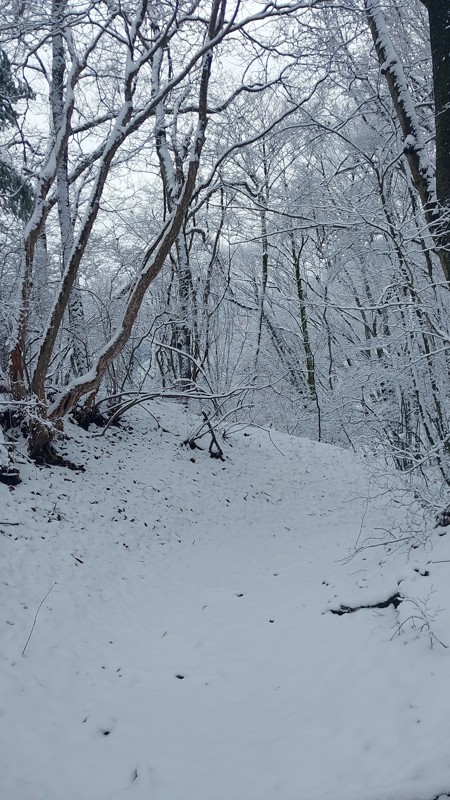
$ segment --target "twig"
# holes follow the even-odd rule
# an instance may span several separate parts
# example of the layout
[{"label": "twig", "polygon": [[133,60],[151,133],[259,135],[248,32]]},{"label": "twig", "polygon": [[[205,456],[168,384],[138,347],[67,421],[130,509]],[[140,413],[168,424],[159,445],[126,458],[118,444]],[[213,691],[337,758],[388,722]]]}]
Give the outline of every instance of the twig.
[{"label": "twig", "polygon": [[365,520],[368,510],[369,504],[371,497],[370,498],[371,486],[371,482],[369,481],[368,491],[367,494],[365,507],[361,522],[360,529],[357,539],[354,546],[355,551],[357,551],[359,542],[361,538],[363,532]]},{"label": "twig", "polygon": [[0,525],[18,526],[24,523],[18,522],[0,521]]},{"label": "twig", "polygon": [[287,455],[275,444],[275,443],[271,435],[270,428],[267,432],[270,440],[274,448],[283,456]]},{"label": "twig", "polygon": [[56,584],[55,581],[42,599],[37,609],[31,629],[28,637],[24,647],[22,651],[22,656],[24,656],[27,647],[32,635],[33,631],[35,627],[38,615],[41,608],[44,602],[51,592]]},{"label": "twig", "polygon": [[354,558],[361,552],[365,550],[370,548],[381,547],[388,547],[392,544],[400,543],[404,541],[410,541],[412,536],[408,536],[402,538],[384,541],[376,543],[364,545],[364,544],[357,548],[349,555],[341,559],[336,560],[335,563],[348,563]]},{"label": "twig", "polygon": [[[434,640],[444,648],[448,650],[449,646],[439,639],[432,630],[429,622],[426,618],[420,615],[415,615],[413,614],[408,617],[399,625],[394,633],[391,637],[391,642],[397,634],[399,636],[407,622],[411,622],[413,628],[420,631],[420,633],[425,630],[429,636],[431,648],[432,647]],[[416,622],[421,623],[420,627],[416,627]]]},{"label": "twig", "polygon": [[265,433],[267,433],[269,439],[274,448],[283,456],[286,456],[286,452],[285,454],[275,443],[271,435],[271,433],[270,428],[267,427],[262,425],[258,425],[253,421],[251,426],[259,429]]}]

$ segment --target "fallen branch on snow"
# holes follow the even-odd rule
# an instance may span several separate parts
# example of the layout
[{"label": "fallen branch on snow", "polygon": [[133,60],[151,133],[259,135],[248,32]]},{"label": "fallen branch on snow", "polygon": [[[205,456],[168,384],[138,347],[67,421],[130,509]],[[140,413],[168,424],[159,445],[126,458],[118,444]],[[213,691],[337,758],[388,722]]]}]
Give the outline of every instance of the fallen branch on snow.
[{"label": "fallen branch on snow", "polygon": [[383,609],[392,605],[396,610],[404,598],[398,591],[386,600],[371,604],[365,604],[353,607],[340,604],[339,608],[332,609],[334,608],[329,609],[332,614],[341,615],[355,612],[364,609]]},{"label": "fallen branch on snow", "polygon": [[24,647],[22,651],[22,656],[24,656],[27,647],[30,640],[36,624],[38,615],[41,608],[44,602],[51,592],[56,584],[55,581],[42,599],[37,609],[31,629],[28,637]]}]

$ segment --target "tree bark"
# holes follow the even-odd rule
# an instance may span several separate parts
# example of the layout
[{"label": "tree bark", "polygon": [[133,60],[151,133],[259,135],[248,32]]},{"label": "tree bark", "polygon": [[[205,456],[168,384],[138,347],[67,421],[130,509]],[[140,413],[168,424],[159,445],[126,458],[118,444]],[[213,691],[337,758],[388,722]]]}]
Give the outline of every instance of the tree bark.
[{"label": "tree bark", "polygon": [[450,284],[450,222],[449,218],[450,204],[450,132],[448,128],[450,117],[450,109],[446,107],[450,100],[450,91],[448,87],[450,42],[450,30],[444,27],[450,23],[450,10],[447,0],[434,0],[426,5],[429,11],[435,87],[438,93],[436,100],[436,175],[428,155],[414,103],[402,65],[393,45],[379,0],[365,0],[365,7],[369,26],[382,73],[385,77],[404,140],[404,150],[415,187],[419,195],[427,224],[435,242],[437,252],[445,278]]},{"label": "tree bark", "polygon": [[435,104],[436,152],[436,190],[441,219],[437,232],[438,242],[445,262],[448,275],[450,275],[450,3],[446,0],[433,0],[426,4],[428,9],[433,70],[433,77]]},{"label": "tree bark", "polygon": [[[52,41],[52,70],[51,103],[54,131],[57,132],[64,125],[64,83],[66,70],[63,31],[67,0],[53,0],[52,13],[55,24],[55,29]],[[71,212],[68,163],[68,143],[66,142],[56,173],[56,185],[58,214],[61,240],[61,258],[63,275],[67,267],[74,245],[74,226]],[[86,330],[81,293],[78,278],[76,278],[68,301],[69,328],[72,348],[71,365],[74,374],[78,375],[90,367],[89,360],[87,356]]]}]

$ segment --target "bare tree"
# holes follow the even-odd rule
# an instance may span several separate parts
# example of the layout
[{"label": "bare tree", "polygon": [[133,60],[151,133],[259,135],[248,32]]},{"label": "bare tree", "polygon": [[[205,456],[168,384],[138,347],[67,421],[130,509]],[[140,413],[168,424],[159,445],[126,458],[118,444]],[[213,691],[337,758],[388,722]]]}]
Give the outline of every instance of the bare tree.
[{"label": "bare tree", "polygon": [[[245,17],[238,1],[227,11],[226,0],[200,1],[156,7],[143,0],[111,9],[94,3],[88,14],[74,14],[68,3],[54,0],[39,47],[47,54],[49,41],[52,45],[50,102],[53,116],[53,128],[46,157],[40,169],[35,204],[24,234],[20,308],[10,359],[10,378],[13,395],[18,401],[34,396],[43,424],[34,423],[31,451],[36,455],[49,449],[49,428],[45,420],[56,420],[74,408],[81,398],[96,392],[107,370],[128,340],[148,287],[159,273],[175,244],[180,264],[186,254],[180,234],[195,189],[210,111],[209,91],[213,53],[227,37],[239,35],[264,20],[269,23],[301,9],[309,9],[311,2],[289,3],[280,7],[272,2]],[[190,127],[181,181],[170,187],[170,203],[164,224],[143,255],[138,272],[129,287],[124,310],[116,331],[97,356],[88,372],[80,375],[47,406],[46,379],[66,309],[73,322],[79,307],[77,276],[98,215],[109,175],[120,155],[152,117],[156,122],[155,140],[161,161],[165,122],[161,117],[162,104],[171,99],[174,117],[182,93],[191,99],[185,115]],[[27,364],[26,358],[36,245],[55,202],[58,206],[63,254],[63,276],[56,294],[49,320],[32,364]],[[70,214],[69,187],[85,172],[90,172],[89,195],[81,198],[77,227],[73,227],[74,213]],[[118,53],[117,62],[109,68],[117,74],[113,84],[108,74],[109,99],[107,113],[99,113],[107,83],[101,84],[101,60],[113,43]],[[84,131],[92,131],[93,141],[101,142],[87,154],[82,153],[70,174],[67,165],[69,148]],[[87,111],[79,104],[98,87],[98,112],[82,123]],[[182,293],[186,294],[187,268],[180,270]],[[244,85],[231,91],[231,99],[248,88]]]}]

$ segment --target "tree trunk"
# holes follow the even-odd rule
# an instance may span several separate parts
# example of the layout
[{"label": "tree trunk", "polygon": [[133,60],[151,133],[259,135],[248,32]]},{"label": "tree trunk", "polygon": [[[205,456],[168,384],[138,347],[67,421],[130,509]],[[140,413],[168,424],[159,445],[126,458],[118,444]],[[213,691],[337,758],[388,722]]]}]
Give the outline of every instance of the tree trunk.
[{"label": "tree trunk", "polygon": [[432,53],[435,106],[436,148],[436,191],[441,217],[437,235],[441,256],[445,260],[447,272],[450,276],[450,4],[448,0],[431,0],[427,5],[429,17],[431,49]]},{"label": "tree trunk", "polygon": [[436,100],[436,125],[437,130],[436,151],[436,162],[437,178],[430,162],[413,100],[402,65],[393,45],[379,0],[365,0],[365,7],[369,26],[382,73],[385,77],[404,140],[404,150],[414,184],[420,198],[426,221],[432,234],[445,278],[450,283],[450,222],[448,218],[450,207],[450,132],[448,128],[450,118],[448,78],[450,71],[449,53],[450,41],[450,30],[445,26],[450,24],[450,11],[447,0],[431,0],[425,4],[429,10],[435,89],[438,93]]},{"label": "tree trunk", "polygon": [[[64,41],[62,33],[67,0],[53,0],[53,15],[57,28],[52,40],[52,75],[51,102],[54,132],[58,131],[62,127],[64,119],[64,84],[66,68]],[[66,143],[56,174],[58,216],[61,240],[61,251],[62,271],[63,275],[70,260],[74,244],[74,226],[71,211],[69,184],[68,155],[68,144]],[[78,279],[76,277],[68,302],[69,329],[72,349],[71,360],[71,368],[75,377],[91,367],[87,355],[88,349],[86,345],[86,328],[81,294]]]}]

